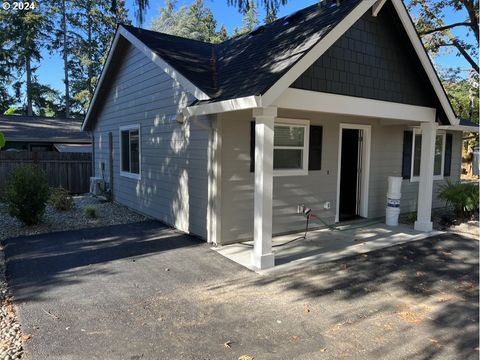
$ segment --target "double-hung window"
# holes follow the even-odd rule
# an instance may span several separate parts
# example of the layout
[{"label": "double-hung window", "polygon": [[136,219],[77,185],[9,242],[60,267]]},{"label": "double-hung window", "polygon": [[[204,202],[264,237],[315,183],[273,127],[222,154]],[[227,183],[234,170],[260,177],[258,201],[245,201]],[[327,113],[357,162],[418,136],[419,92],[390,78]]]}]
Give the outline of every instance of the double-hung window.
[{"label": "double-hung window", "polygon": [[280,176],[283,175],[308,175],[308,157],[309,153],[308,149],[309,139],[309,122],[306,120],[293,120],[279,119],[274,126],[274,152],[273,161],[274,175]]},{"label": "double-hung window", "polygon": [[[435,142],[434,169],[434,180],[439,180],[443,179],[444,166],[445,156],[445,144],[446,132],[437,132]],[[412,173],[411,181],[419,181],[421,161],[422,133],[420,129],[414,129],[413,135],[412,148],[412,168],[411,175]]]},{"label": "double-hung window", "polygon": [[132,125],[120,127],[120,175],[136,179],[140,178],[140,125]]}]

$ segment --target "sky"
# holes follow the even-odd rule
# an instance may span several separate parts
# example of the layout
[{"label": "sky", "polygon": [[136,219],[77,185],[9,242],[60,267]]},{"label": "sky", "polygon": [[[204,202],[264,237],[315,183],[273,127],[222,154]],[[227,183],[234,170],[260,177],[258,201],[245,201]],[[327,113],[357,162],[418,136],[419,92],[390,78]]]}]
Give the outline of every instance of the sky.
[{"label": "sky", "polygon": [[[37,72],[39,79],[41,83],[47,84],[63,93],[63,65],[60,56],[52,56],[44,51],[42,61]],[[242,16],[235,7],[227,5],[227,0],[205,0],[205,5],[211,9],[220,28],[223,23],[227,29],[229,34],[232,34],[234,29],[242,25]],[[433,62],[444,67],[452,67],[469,68],[468,63],[453,53],[438,56]],[[290,0],[287,5],[280,8],[278,15],[280,17],[287,15],[318,2],[320,0]],[[149,28],[152,18],[159,16],[159,10],[164,4],[164,0],[150,0],[150,6],[146,13],[145,21],[142,27]],[[134,17],[134,0],[126,0],[126,4],[132,24],[138,26],[136,19]],[[460,13],[447,14],[447,21],[451,22],[464,21],[464,15]],[[192,0],[178,0],[178,6],[189,5],[194,1]],[[259,8],[259,20],[263,20],[265,16],[264,9]]]}]

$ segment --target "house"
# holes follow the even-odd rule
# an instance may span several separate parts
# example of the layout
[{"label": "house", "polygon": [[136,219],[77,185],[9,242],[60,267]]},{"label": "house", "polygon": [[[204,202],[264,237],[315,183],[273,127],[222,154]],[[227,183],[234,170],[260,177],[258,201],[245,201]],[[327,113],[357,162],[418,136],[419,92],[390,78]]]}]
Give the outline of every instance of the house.
[{"label": "house", "polygon": [[92,149],[92,144],[90,136],[81,130],[82,120],[76,119],[46,118],[46,117],[10,115],[0,115],[0,130],[4,135],[6,139],[6,143],[2,151],[30,151],[34,152],[39,151],[74,152],[91,153]]},{"label": "house", "polygon": [[305,218],[297,213],[298,205],[305,204],[330,224],[357,217],[374,218],[384,216],[388,176],[403,176],[401,212],[417,211],[416,230],[432,230],[431,208],[445,205],[436,196],[438,187],[448,179],[458,180],[460,175],[462,126],[459,122],[401,0],[346,0],[320,2],[251,32],[216,45],[185,39],[128,26],[119,26],[83,126],[94,137],[95,173],[111,184],[115,201],[218,245],[254,239],[252,263],[257,268],[273,267],[272,235],[302,230]]}]

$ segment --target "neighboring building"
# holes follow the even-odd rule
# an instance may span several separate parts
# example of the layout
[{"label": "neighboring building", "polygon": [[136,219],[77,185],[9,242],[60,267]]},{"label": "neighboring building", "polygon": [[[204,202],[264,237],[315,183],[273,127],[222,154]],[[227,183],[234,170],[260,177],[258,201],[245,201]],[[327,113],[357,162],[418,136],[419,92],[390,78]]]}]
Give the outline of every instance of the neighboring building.
[{"label": "neighboring building", "polygon": [[297,214],[297,205],[304,204],[330,223],[358,217],[377,218],[385,215],[387,179],[390,175],[403,177],[401,212],[419,211],[415,229],[431,231],[431,208],[445,205],[436,196],[438,187],[448,179],[455,181],[460,178],[462,130],[433,67],[401,0],[344,0],[339,3],[329,0],[309,7],[251,32],[216,45],[185,39],[128,26],[119,26],[100,80],[83,125],[94,137],[95,173],[113,185],[113,196],[116,201],[217,245],[254,239],[253,265],[259,268],[273,266],[274,258],[271,249],[271,235],[304,229],[304,217]]},{"label": "neighboring building", "polygon": [[7,115],[0,115],[0,131],[5,135],[6,141],[6,145],[1,151],[44,151],[92,153],[91,137],[86,133],[81,130],[81,126],[82,120],[76,119],[70,119],[50,118],[33,116]]}]

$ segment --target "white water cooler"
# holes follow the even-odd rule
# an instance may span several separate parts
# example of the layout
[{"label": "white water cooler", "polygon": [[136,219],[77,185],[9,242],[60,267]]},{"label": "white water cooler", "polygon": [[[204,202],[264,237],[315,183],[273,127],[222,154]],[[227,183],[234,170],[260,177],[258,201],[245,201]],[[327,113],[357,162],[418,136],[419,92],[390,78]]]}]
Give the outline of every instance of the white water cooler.
[{"label": "white water cooler", "polygon": [[386,208],[386,225],[393,226],[398,226],[398,220],[400,212],[401,187],[402,181],[402,177],[389,176],[388,179],[387,205]]}]

